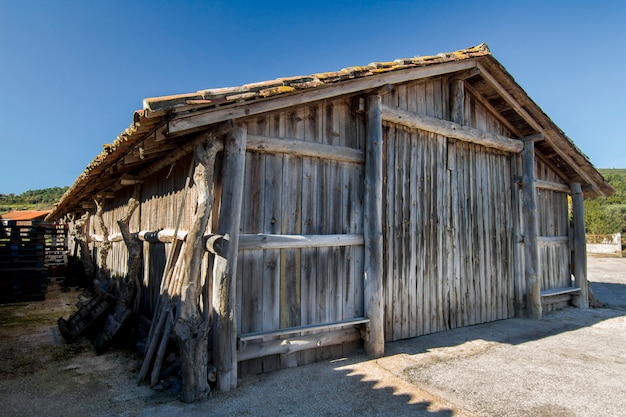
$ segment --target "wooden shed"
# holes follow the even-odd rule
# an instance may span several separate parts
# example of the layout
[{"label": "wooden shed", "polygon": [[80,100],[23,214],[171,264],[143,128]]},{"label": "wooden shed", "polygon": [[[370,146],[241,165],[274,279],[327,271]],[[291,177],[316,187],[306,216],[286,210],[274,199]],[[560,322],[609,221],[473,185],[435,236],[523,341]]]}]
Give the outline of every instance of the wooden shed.
[{"label": "wooden shed", "polygon": [[383,356],[385,342],[517,316],[541,318],[542,312],[571,302],[583,308],[588,305],[582,196],[608,195],[614,191],[588,159],[523,90],[483,44],[455,52],[371,64],[330,72],[144,100],[144,109],[135,112],[133,124],[97,156],[61,199],[50,218],[68,218],[87,264],[92,262],[100,280],[113,280],[131,309],[153,321],[140,379],[158,362],[163,340],[175,335],[181,349],[186,402],[201,398],[207,393],[205,364],[216,366],[218,390],[235,388],[238,374],[264,372],[319,360],[363,345],[370,356]]}]

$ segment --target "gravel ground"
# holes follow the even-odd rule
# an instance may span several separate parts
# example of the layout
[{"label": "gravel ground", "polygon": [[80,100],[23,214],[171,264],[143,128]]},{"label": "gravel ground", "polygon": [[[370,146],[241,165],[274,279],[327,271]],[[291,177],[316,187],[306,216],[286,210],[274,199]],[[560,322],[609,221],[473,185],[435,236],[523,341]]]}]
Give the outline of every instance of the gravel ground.
[{"label": "gravel ground", "polygon": [[159,392],[135,383],[138,363],[130,353],[118,349],[96,357],[87,341],[66,345],[57,333],[56,318],[69,316],[78,293],[65,293],[52,286],[45,302],[0,305],[0,411],[3,416],[192,416],[241,415],[260,416],[291,415],[314,416],[385,415],[439,416],[626,416],[626,307],[626,258],[589,258],[589,276],[596,297],[609,308],[583,310],[572,308],[546,314],[542,322],[515,318],[387,344],[385,357],[373,361],[359,354],[240,380],[240,388],[230,393],[213,393],[208,401],[188,405],[179,402],[170,391]]}]

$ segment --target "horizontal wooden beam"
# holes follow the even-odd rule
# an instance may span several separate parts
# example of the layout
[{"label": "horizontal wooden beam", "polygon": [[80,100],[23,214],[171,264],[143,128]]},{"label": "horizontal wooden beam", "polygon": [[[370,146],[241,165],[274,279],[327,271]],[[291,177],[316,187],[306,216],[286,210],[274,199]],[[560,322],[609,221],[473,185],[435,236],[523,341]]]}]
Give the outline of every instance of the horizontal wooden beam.
[{"label": "horizontal wooden beam", "polygon": [[214,108],[201,112],[195,112],[186,117],[179,117],[170,121],[168,125],[168,133],[172,134],[188,130],[192,130],[224,120],[246,117],[269,111],[286,108],[309,102],[326,99],[346,94],[353,94],[365,90],[381,87],[387,84],[393,84],[451,73],[477,67],[474,59],[467,60],[386,73],[379,75],[359,78],[349,81],[345,81],[337,85],[331,84],[327,86],[308,89],[298,93],[294,93],[274,98],[220,108]]},{"label": "horizontal wooden beam", "polygon": [[[138,234],[139,239],[143,241],[155,243],[157,242],[164,243],[171,243],[174,239],[174,229],[162,229],[164,230],[152,231],[140,231]],[[184,241],[187,237],[188,231],[178,230],[177,235],[178,240]]]},{"label": "horizontal wooden beam", "polygon": [[317,334],[313,334],[302,336],[297,336],[255,343],[246,343],[237,353],[237,360],[242,361],[277,354],[288,354],[306,350],[335,345],[356,341],[361,339],[361,332],[357,327],[343,329]]},{"label": "horizontal wooden beam", "polygon": [[[363,245],[363,235],[359,234],[301,235],[246,234],[240,234],[239,239],[239,250],[293,249],[304,248],[354,246]],[[155,243],[171,243],[174,239],[174,229],[164,229],[156,231],[141,231],[137,233],[138,238],[143,241]],[[219,254],[224,251],[227,243],[223,236],[210,234],[204,236],[206,249],[213,254]],[[113,234],[108,237],[110,242],[123,241],[121,234]],[[177,234],[178,240],[185,240],[189,231],[179,230]],[[100,235],[91,235],[90,240],[96,242],[102,242],[104,238]]]},{"label": "horizontal wooden beam", "polygon": [[248,151],[268,153],[284,153],[296,156],[311,157],[315,157],[342,162],[357,163],[365,163],[365,157],[364,151],[346,147],[329,145],[313,142],[287,138],[283,139],[256,135],[248,135],[248,139],[246,148]]},{"label": "horizontal wooden beam", "polygon": [[517,153],[521,152],[523,148],[523,144],[521,140],[517,140],[499,135],[486,132],[449,121],[435,118],[384,105],[382,107],[382,116],[384,121],[398,124],[413,128],[427,131],[447,137],[456,139],[508,152]]},{"label": "horizontal wooden beam", "polygon": [[558,288],[546,290],[541,291],[541,296],[544,297],[549,297],[561,295],[566,294],[576,294],[580,292],[582,288],[574,287],[565,287],[563,288]]},{"label": "horizontal wooden beam", "polygon": [[560,245],[569,244],[569,237],[567,236],[540,236],[542,237],[537,237],[537,242],[538,246],[556,246]]},{"label": "horizontal wooden beam", "polygon": [[[117,242],[122,242],[123,240],[121,233],[114,233],[108,236],[108,242],[114,243]],[[88,237],[90,242],[100,243],[104,242],[104,237],[101,235],[96,234],[92,234]]]},{"label": "horizontal wooden beam", "polygon": [[569,185],[564,184],[551,181],[539,180],[535,180],[535,184],[536,188],[541,189],[565,193],[570,194],[570,189]]},{"label": "horizontal wooden beam", "polygon": [[240,344],[244,344],[251,341],[258,340],[265,340],[268,338],[273,338],[288,335],[314,331],[326,331],[332,329],[337,329],[342,327],[366,324],[370,322],[368,318],[358,317],[357,318],[327,323],[307,325],[302,326],[278,329],[278,330],[263,332],[254,332],[240,335],[239,340]]},{"label": "horizontal wooden beam", "polygon": [[263,234],[241,234],[239,237],[239,250],[255,250],[278,249],[289,249],[308,248],[329,247],[354,246],[363,245],[363,235],[359,234],[340,234],[318,235],[285,235]]}]

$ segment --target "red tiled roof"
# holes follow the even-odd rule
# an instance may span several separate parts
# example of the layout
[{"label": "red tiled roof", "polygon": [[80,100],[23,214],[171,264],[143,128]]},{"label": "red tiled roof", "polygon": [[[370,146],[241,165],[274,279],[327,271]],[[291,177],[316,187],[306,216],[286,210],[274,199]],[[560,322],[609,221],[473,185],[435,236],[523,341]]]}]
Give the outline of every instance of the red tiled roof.
[{"label": "red tiled roof", "polygon": [[50,213],[53,211],[51,210],[24,210],[20,211],[15,211],[4,214],[1,216],[3,220],[13,220],[17,221],[34,220],[41,220]]}]

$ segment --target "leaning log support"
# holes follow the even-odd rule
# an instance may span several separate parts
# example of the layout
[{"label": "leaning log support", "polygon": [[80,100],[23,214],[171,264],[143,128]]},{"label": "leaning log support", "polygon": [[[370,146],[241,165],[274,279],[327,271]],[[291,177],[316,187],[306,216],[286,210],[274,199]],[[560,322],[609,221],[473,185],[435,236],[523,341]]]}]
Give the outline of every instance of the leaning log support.
[{"label": "leaning log support", "polygon": [[218,234],[223,236],[228,242],[224,256],[216,256],[213,273],[213,328],[213,363],[217,370],[217,389],[221,391],[228,391],[237,387],[237,357],[236,344],[237,334],[235,309],[236,295],[236,273],[240,219],[243,195],[246,144],[247,136],[247,129],[243,127],[235,127],[226,139],[224,159],[223,176],[222,201],[219,217]]},{"label": "leaning log support", "polygon": [[195,142],[193,147],[196,164],[193,178],[196,186],[197,196],[197,206],[194,221],[187,237],[185,248],[182,255],[185,266],[183,273],[182,285],[173,328],[173,332],[177,340],[181,356],[182,386],[181,400],[188,403],[204,399],[208,396],[210,389],[207,376],[209,320],[208,312],[202,308],[202,259],[205,252],[204,245],[204,235],[207,228],[212,207],[213,199],[213,182],[215,162],[217,151],[215,138],[209,137],[206,145],[199,140]]}]

